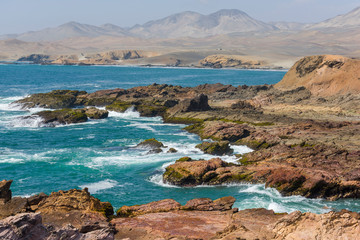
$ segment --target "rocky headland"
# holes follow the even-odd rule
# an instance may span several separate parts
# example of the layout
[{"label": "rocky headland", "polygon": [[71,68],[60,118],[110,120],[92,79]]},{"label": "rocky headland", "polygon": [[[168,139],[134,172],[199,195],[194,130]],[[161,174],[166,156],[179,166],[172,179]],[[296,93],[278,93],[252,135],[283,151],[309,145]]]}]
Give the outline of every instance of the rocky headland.
[{"label": "rocky headland", "polygon": [[[143,116],[162,116],[165,122],[191,124],[184,129],[197,134],[203,139],[212,139],[214,143],[205,142],[196,146],[205,152],[216,155],[233,154],[228,144],[246,145],[257,151],[239,157],[238,164],[227,164],[220,159],[179,161],[169,166],[164,174],[164,182],[182,186],[192,186],[202,184],[214,185],[232,182],[241,182],[264,183],[279,190],[283,195],[301,195],[312,198],[325,198],[334,200],[340,198],[360,198],[360,138],[360,92],[357,86],[359,80],[356,76],[360,61],[332,56],[311,56],[300,60],[286,75],[282,81],[275,85],[249,86],[235,86],[219,84],[206,84],[191,88],[164,84],[155,84],[127,89],[102,90],[92,93],[81,91],[57,90],[47,93],[34,94],[15,103],[29,109],[36,106],[55,109],[54,111],[42,111],[33,115],[42,117],[44,124],[64,124],[82,122],[90,118],[106,118],[109,111],[123,112],[132,107]],[[317,81],[324,82],[327,78],[333,94],[319,94]],[[161,152],[161,146],[155,147],[157,141],[147,142],[151,152]],[[343,84],[345,75],[353,76]],[[94,107],[104,107],[108,110],[101,110]],[[348,88],[352,81],[354,88]],[[317,73],[321,75],[318,81]]]},{"label": "rocky headland", "polygon": [[[185,156],[166,168],[163,177],[164,182],[181,186],[212,185],[237,182],[265,183],[267,187],[277,188],[282,195],[300,195],[310,198],[325,198],[331,200],[360,197],[360,93],[358,87],[358,77],[359,61],[338,56],[313,56],[303,58],[292,67],[282,81],[275,85],[249,86],[235,86],[219,84],[206,84],[191,88],[164,84],[155,84],[127,89],[100,90],[91,94],[83,91],[57,90],[47,93],[34,94],[14,103],[28,109],[37,106],[53,109],[55,111],[34,113],[46,122],[50,119],[59,124],[81,122],[90,117],[90,111],[100,118],[108,116],[106,110],[123,112],[131,108],[139,112],[141,116],[162,116],[165,122],[189,124],[184,130],[198,134],[203,139],[212,139],[197,146],[203,151],[220,157],[209,160],[192,159]],[[193,200],[183,206],[172,200],[165,200],[144,205],[120,208],[111,223],[117,232],[114,236],[118,239],[238,239],[357,239],[359,230],[359,214],[345,211],[322,214],[303,213],[279,214],[263,209],[257,209],[238,211],[231,208],[232,197],[214,201],[207,199]],[[228,163],[221,160],[221,155],[232,154],[229,144],[247,145],[256,151],[238,157],[238,163]],[[112,214],[105,203],[95,202],[90,206],[76,206],[77,210],[95,212],[107,216]],[[51,206],[52,211],[58,207],[45,204],[43,199],[33,207],[27,199],[25,209],[43,213]],[[137,147],[160,152],[163,144],[153,139],[142,142]],[[68,194],[80,193],[88,199],[92,199],[86,190],[71,190],[51,195],[56,198]],[[2,217],[29,210],[16,207],[16,211]],[[7,194],[5,202],[13,201]],[[50,219],[43,215],[43,221]],[[106,108],[101,111],[95,107]],[[75,228],[82,227],[72,223]],[[4,183],[7,189],[10,183]]]}]

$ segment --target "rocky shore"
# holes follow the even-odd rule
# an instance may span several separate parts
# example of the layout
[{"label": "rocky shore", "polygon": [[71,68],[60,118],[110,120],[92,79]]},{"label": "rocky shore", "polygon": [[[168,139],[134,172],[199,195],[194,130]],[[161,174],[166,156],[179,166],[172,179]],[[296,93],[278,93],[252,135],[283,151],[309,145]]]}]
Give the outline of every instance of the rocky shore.
[{"label": "rocky shore", "polygon": [[[38,106],[56,110],[33,114],[42,118],[44,123],[63,124],[82,122],[90,118],[106,118],[109,111],[123,112],[131,108],[139,112],[141,116],[162,116],[165,122],[190,124],[184,130],[198,134],[205,142],[197,146],[200,150],[220,157],[209,160],[191,159],[185,156],[166,168],[163,177],[164,182],[180,186],[211,185],[236,182],[265,183],[267,187],[276,188],[283,195],[300,195],[310,198],[325,198],[331,200],[360,197],[360,85],[358,85],[360,61],[339,56],[311,56],[298,61],[281,82],[275,85],[249,86],[235,86],[219,84],[205,84],[193,88],[155,84],[127,89],[102,90],[92,93],[68,90],[55,90],[51,92],[35,94],[14,103],[26,108]],[[29,211],[41,214],[43,223],[57,214],[46,215],[46,211],[79,211],[83,214],[92,213],[103,217],[105,221],[95,220],[105,224],[111,219],[111,225],[101,229],[117,239],[286,239],[357,239],[359,230],[359,214],[345,211],[319,215],[308,213],[279,214],[263,209],[237,211],[231,207],[234,200],[230,197],[213,201],[209,199],[192,200],[183,206],[173,200],[165,200],[144,205],[120,208],[114,220],[108,203],[103,203],[91,197],[86,189],[54,193],[38,201],[22,200],[26,207],[4,207],[10,214],[0,214],[4,217]],[[221,155],[232,154],[229,143],[233,145],[247,145],[256,151],[238,157],[238,163],[228,163],[221,160]],[[81,204],[71,204],[71,209],[64,204],[45,203],[51,199],[64,198],[68,195],[79,195]],[[161,151],[161,142],[151,139],[138,145],[153,151]],[[18,206],[5,191],[1,190],[0,194],[5,205]],[[89,234],[100,229],[81,232],[82,226],[70,221],[71,213],[68,219],[80,234]],[[44,233],[47,237],[59,233],[56,227]],[[4,188],[9,189],[10,184],[4,181]],[[319,84],[325,91],[319,91]],[[50,224],[57,225],[55,220]]]},{"label": "rocky shore", "polygon": [[339,212],[331,212],[324,214],[303,213],[299,212],[277,214],[270,210],[262,209],[240,210],[231,207],[236,200],[232,197],[224,197],[213,201],[208,198],[193,199],[182,205],[171,199],[167,199],[142,205],[124,206],[117,210],[115,216],[112,205],[107,202],[102,202],[90,195],[86,188],[82,190],[73,189],[66,191],[54,192],[48,195],[42,193],[28,198],[12,197],[10,187],[12,181],[2,180],[0,184],[0,238],[15,240],[19,239],[38,240],[73,239],[94,239],[101,240],[126,239],[246,239],[357,239],[360,228],[360,214],[344,210]]}]

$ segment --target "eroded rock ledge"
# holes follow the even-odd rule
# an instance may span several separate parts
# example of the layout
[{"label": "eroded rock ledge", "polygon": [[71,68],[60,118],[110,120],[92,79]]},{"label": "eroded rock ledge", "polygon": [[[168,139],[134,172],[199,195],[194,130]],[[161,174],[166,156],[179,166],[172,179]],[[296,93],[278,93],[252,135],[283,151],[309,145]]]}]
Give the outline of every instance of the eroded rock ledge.
[{"label": "eroded rock ledge", "polygon": [[[96,239],[101,240],[124,239],[183,239],[224,239],[315,239],[323,240],[348,239],[357,239],[360,228],[360,214],[344,210],[322,214],[304,213],[297,211],[289,214],[285,213],[275,213],[271,210],[261,209],[249,209],[240,211],[236,208],[231,208],[236,200],[232,197],[224,197],[213,201],[208,198],[193,199],[182,205],[171,199],[166,199],[142,205],[124,206],[117,211],[117,216],[113,215],[112,207],[110,203],[103,202],[91,196],[86,189],[54,192],[50,195],[40,194],[27,198],[11,198],[10,181],[0,181],[0,213],[0,238],[16,240],[25,239],[43,240],[64,239]],[[4,209],[13,209],[14,211],[4,213]]]}]

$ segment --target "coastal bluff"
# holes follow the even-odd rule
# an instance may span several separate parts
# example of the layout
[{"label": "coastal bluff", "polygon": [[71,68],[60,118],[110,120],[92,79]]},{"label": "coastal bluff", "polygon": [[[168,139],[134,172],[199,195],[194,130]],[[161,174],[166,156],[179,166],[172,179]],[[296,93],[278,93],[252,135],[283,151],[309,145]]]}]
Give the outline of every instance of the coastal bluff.
[{"label": "coastal bluff", "polygon": [[298,61],[294,65],[287,73],[284,77],[275,87],[282,90],[288,90],[295,89],[302,86],[308,89],[313,94],[319,96],[331,96],[337,94],[345,95],[348,94],[360,94],[360,59],[351,59],[346,57],[335,55],[320,55],[318,56],[311,56],[305,57]]}]

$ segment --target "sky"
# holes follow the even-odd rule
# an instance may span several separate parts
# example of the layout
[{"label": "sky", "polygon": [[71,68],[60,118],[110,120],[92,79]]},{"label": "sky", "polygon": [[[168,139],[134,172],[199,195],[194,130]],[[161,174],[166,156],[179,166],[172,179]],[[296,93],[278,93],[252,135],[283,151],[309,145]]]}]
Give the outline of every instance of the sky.
[{"label": "sky", "polygon": [[20,33],[28,31],[33,31],[40,30],[47,27],[54,27],[72,21],[95,25],[110,23],[124,27],[130,27],[136,24],[142,24],[148,21],[165,17],[169,15],[185,11],[194,11],[204,14],[208,14],[223,9],[238,9],[248,13],[251,17],[265,22],[274,21],[285,21],[309,23],[322,21],[350,11],[355,8],[360,6],[360,0],[249,0],[136,0],[23,0],[0,0],[0,34]]}]

